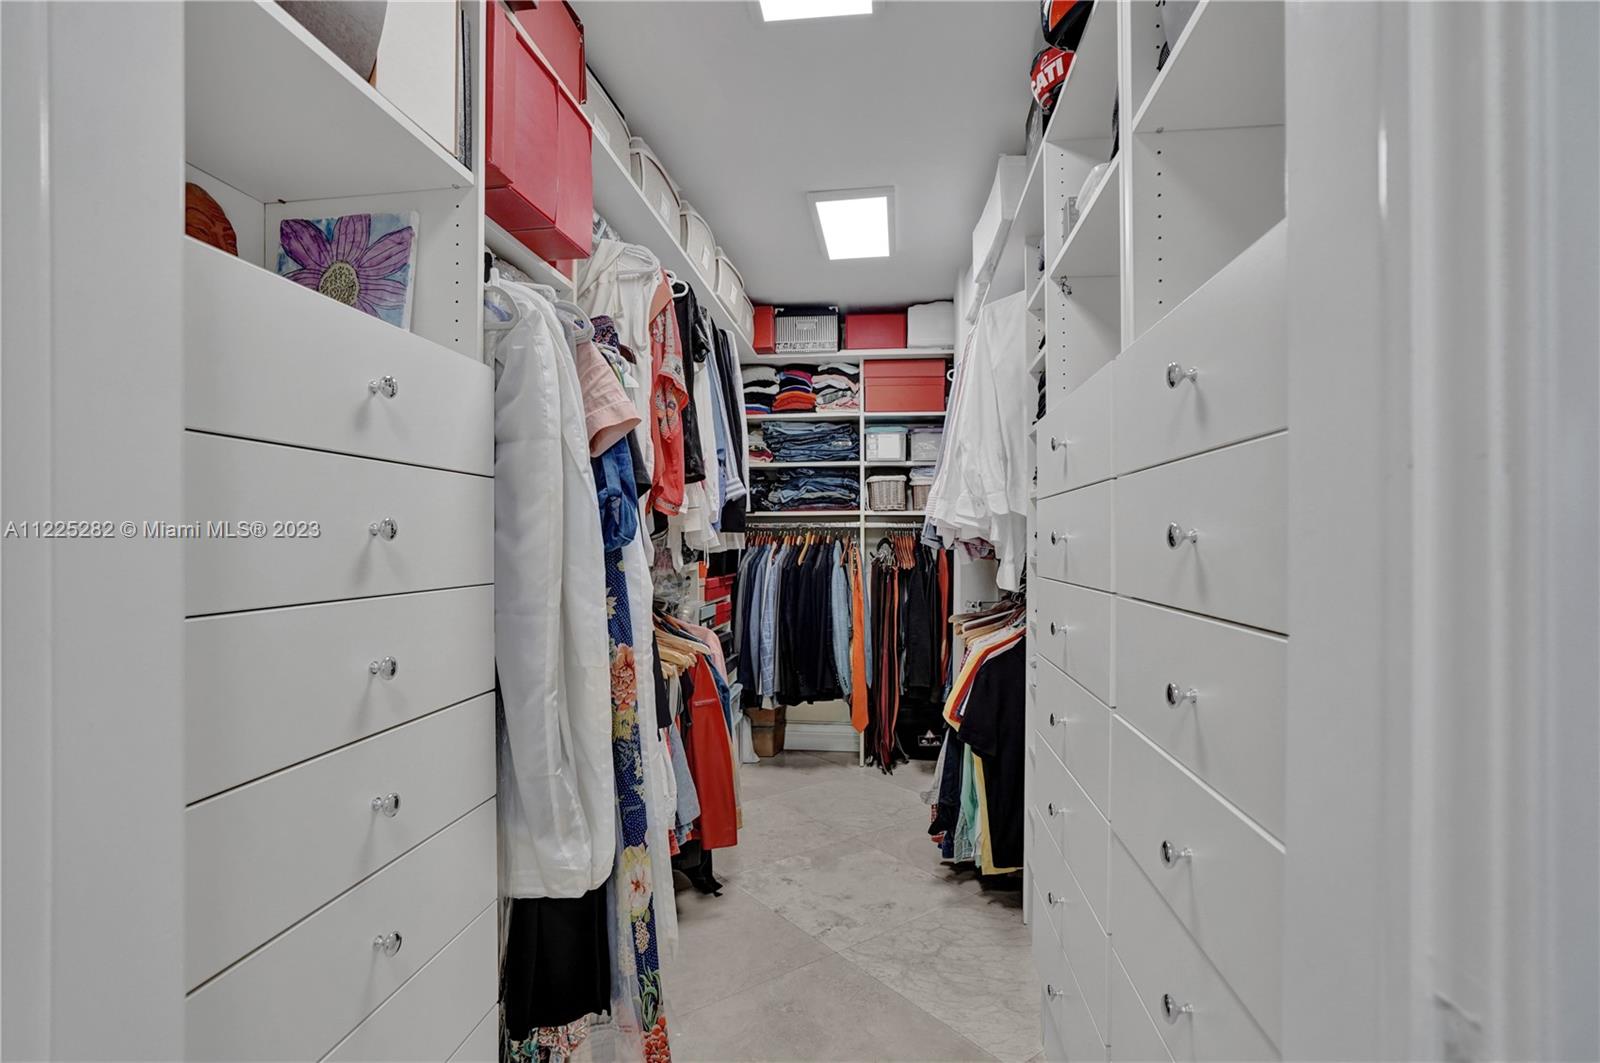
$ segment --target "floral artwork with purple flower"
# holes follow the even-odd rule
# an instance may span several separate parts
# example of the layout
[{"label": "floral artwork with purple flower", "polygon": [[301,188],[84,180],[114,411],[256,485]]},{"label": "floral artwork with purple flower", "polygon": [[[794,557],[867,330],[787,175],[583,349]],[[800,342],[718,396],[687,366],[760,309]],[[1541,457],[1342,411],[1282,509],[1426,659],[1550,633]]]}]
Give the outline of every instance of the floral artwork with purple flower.
[{"label": "floral artwork with purple flower", "polygon": [[290,280],[401,328],[410,329],[417,214],[378,213],[319,219],[290,218],[281,221],[277,271]]}]

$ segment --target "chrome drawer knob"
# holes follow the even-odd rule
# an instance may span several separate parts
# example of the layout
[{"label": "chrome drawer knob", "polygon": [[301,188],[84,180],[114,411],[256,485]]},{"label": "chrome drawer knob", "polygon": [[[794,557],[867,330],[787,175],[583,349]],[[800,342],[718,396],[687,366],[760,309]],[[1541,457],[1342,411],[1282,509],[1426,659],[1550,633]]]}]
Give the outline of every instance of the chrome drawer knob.
[{"label": "chrome drawer knob", "polygon": [[1069,537],[1066,533],[1060,533],[1052,531],[1049,537],[1050,545],[1060,545],[1065,543]]},{"label": "chrome drawer knob", "polygon": [[1060,809],[1053,802],[1049,802],[1046,807],[1047,815],[1054,817],[1059,813]]},{"label": "chrome drawer knob", "polygon": [[1187,1003],[1179,1004],[1171,994],[1162,994],[1162,1015],[1169,1024],[1175,1024],[1182,1016],[1192,1014],[1194,1010],[1192,1004]]},{"label": "chrome drawer knob", "polygon": [[380,394],[386,398],[393,398],[397,395],[398,387],[396,378],[390,375],[385,375],[379,379],[369,381],[369,394]]},{"label": "chrome drawer knob", "polygon": [[1179,363],[1174,362],[1167,365],[1165,372],[1165,379],[1169,388],[1176,389],[1183,381],[1194,381],[1197,375],[1197,368],[1184,369]]},{"label": "chrome drawer knob", "polygon": [[386,540],[392,540],[397,537],[398,531],[397,522],[392,518],[386,518],[369,524],[369,533],[375,537],[380,537]]},{"label": "chrome drawer knob", "polygon": [[1047,998],[1053,1000],[1058,999],[1063,995],[1062,991],[1053,985],[1048,983],[1044,987]]},{"label": "chrome drawer knob", "polygon": [[392,931],[386,934],[380,934],[373,939],[373,949],[389,957],[393,957],[400,951],[403,941],[401,933],[397,931]]},{"label": "chrome drawer knob", "polygon": [[1059,725],[1060,721],[1055,713],[1052,712],[1048,714],[1048,725],[1053,728]]},{"label": "chrome drawer knob", "polygon": [[1057,895],[1052,891],[1047,891],[1046,898],[1047,904],[1053,906],[1059,906],[1064,904],[1064,898]]},{"label": "chrome drawer knob", "polygon": [[1187,847],[1180,849],[1168,840],[1162,840],[1160,847],[1160,856],[1163,864],[1168,868],[1175,867],[1179,862],[1192,858],[1193,850]]},{"label": "chrome drawer knob", "polygon": [[1058,451],[1065,444],[1055,436],[1051,436],[1049,440],[1049,447],[1052,452]]},{"label": "chrome drawer knob", "polygon": [[375,660],[369,663],[369,673],[385,680],[392,680],[397,673],[398,664],[395,658],[391,656],[386,656],[379,660]]},{"label": "chrome drawer knob", "polygon": [[374,813],[383,815],[388,818],[392,818],[396,816],[400,808],[401,798],[397,792],[392,792],[385,795],[374,797],[371,802],[371,808]]},{"label": "chrome drawer knob", "polygon": [[1186,702],[1193,702],[1197,704],[1198,692],[1195,688],[1184,688],[1175,683],[1168,683],[1165,688],[1165,697],[1169,706],[1176,707]]},{"label": "chrome drawer knob", "polygon": [[1184,543],[1195,543],[1198,539],[1198,531],[1192,528],[1187,530],[1176,523],[1169,523],[1166,532],[1166,541],[1170,549],[1176,549]]}]

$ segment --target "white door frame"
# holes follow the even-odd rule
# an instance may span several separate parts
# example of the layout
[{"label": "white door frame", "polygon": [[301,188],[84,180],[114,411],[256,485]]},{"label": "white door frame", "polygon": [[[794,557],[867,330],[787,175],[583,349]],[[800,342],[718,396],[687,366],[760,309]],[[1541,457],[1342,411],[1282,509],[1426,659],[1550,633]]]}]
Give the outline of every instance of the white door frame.
[{"label": "white door frame", "polygon": [[1287,25],[1291,456],[1290,660],[1284,1046],[1285,1059],[1594,1059],[1600,1051],[1595,1002],[1600,993],[1600,585],[1600,356],[1600,302],[1596,54],[1600,25],[1595,3],[1458,4],[1289,3]]}]

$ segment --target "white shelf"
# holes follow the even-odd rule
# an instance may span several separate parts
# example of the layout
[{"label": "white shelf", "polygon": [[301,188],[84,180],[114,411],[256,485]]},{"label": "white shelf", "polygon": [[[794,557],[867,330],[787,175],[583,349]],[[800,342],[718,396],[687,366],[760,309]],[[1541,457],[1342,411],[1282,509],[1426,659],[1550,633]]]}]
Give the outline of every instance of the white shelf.
[{"label": "white shelf", "polygon": [[820,517],[825,518],[842,518],[857,519],[863,514],[860,509],[840,510],[803,510],[763,511],[750,511],[746,514],[748,518],[765,519],[794,519],[799,518],[812,519]]},{"label": "white shelf", "polygon": [[1044,138],[1051,143],[1060,144],[1075,140],[1110,140],[1112,111],[1117,87],[1116,3],[1094,4]]},{"label": "white shelf", "polygon": [[872,421],[892,421],[910,419],[943,419],[946,415],[946,411],[905,412],[867,412],[863,415],[865,420]]},{"label": "white shelf", "polygon": [[486,246],[497,257],[513,265],[538,283],[549,285],[570,299],[573,290],[573,282],[519,241],[516,237],[494,221],[486,217],[484,221]]},{"label": "white shelf", "polygon": [[859,419],[860,411],[842,411],[836,412],[789,413],[776,413],[766,414],[752,413],[746,414],[746,421],[753,423],[769,421],[854,421]]},{"label": "white shelf", "polygon": [[778,367],[786,364],[809,365],[839,362],[844,363],[879,360],[924,359],[949,359],[954,357],[953,348],[912,348],[845,350],[826,354],[787,354],[783,353],[765,354],[757,353],[742,360],[741,365],[767,365]]},{"label": "white shelf", "polygon": [[1086,205],[1081,208],[1079,218],[1048,274],[1051,279],[1091,276],[1115,276],[1120,274],[1120,254],[1119,231],[1121,194],[1120,157],[1110,164]]},{"label": "white shelf", "polygon": [[875,518],[889,518],[920,519],[925,517],[925,511],[919,510],[889,511],[869,511],[864,514],[868,519]]},{"label": "white shelf", "polygon": [[191,164],[261,202],[309,200],[473,186],[473,175],[447,151],[276,4],[262,0],[184,4],[186,119],[186,157]]},{"label": "white shelf", "polygon": [[594,208],[627,240],[649,248],[668,271],[694,287],[700,304],[708,310],[717,324],[733,335],[738,362],[745,363],[756,358],[749,339],[715,293],[714,283],[702,274],[695,263],[678,244],[677,235],[666,226],[631,179],[626,162],[619,160],[602,138],[594,137],[592,151],[593,191]]},{"label": "white shelf", "polygon": [[1043,186],[1044,182],[1044,158],[1046,154],[1041,142],[1036,151],[1025,180],[1018,205],[1017,214],[1012,223],[1027,241],[1036,242],[1042,237],[1045,223]]},{"label": "white shelf", "polygon": [[866,466],[876,468],[906,468],[930,466],[937,464],[937,459],[919,461],[909,460],[874,460],[868,459],[860,463]]},{"label": "white shelf", "polygon": [[1049,280],[1049,273],[1041,276],[1038,283],[1034,285],[1029,295],[1026,308],[1031,312],[1037,313],[1043,310],[1045,302],[1045,290]]},{"label": "white shelf", "polygon": [[1281,125],[1285,123],[1284,63],[1284,4],[1231,0],[1204,0],[1196,7],[1129,127],[1136,133]]},{"label": "white shelf", "polygon": [[1027,371],[1030,376],[1035,376],[1044,370],[1047,354],[1047,348],[1039,350],[1030,360]]},{"label": "white shelf", "polygon": [[748,466],[751,470],[813,468],[857,468],[861,464],[857,459],[847,461],[806,461],[784,462],[768,462],[752,461],[748,462]]}]

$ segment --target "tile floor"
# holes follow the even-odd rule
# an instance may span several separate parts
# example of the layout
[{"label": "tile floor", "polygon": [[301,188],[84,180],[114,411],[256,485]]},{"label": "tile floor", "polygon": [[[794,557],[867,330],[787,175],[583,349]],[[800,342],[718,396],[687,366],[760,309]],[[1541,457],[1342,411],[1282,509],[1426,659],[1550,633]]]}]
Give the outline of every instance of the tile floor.
[{"label": "tile floor", "polygon": [[666,991],[674,1060],[686,1063],[762,1060],[1026,1061],[1040,1054],[1038,996],[1019,890],[984,890],[973,874],[943,866],[926,835],[928,810],[917,793],[929,785],[933,764],[913,762],[889,776],[856,765],[854,754],[790,752],[741,769],[744,825],[737,848],[716,853],[716,871],[725,888],[720,897],[703,896],[679,880],[680,941],[676,963],[667,969]]}]

